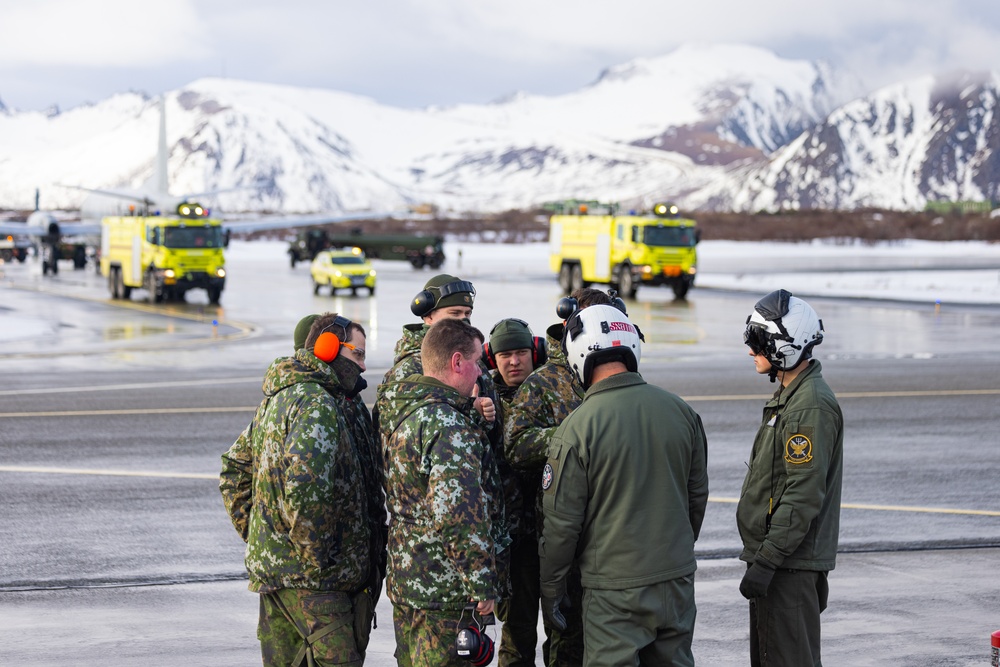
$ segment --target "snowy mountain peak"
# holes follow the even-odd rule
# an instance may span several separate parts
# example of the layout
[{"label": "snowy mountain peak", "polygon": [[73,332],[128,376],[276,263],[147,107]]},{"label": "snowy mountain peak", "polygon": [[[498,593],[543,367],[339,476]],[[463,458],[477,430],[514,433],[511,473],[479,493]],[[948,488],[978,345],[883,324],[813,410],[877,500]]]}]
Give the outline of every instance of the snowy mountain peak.
[{"label": "snowy mountain peak", "polygon": [[[200,79],[166,95],[169,177],[174,193],[226,190],[209,204],[229,210],[332,211],[397,208],[412,202],[430,202],[445,210],[499,210],[572,197],[642,203],[669,197],[685,206],[755,210],[784,208],[921,207],[927,199],[998,197],[998,74],[962,72],[904,82],[861,97],[857,79],[820,62],[784,59],[765,49],[750,46],[692,44],[662,56],[638,58],[606,69],[594,83],[566,95],[542,96],[516,92],[495,103],[415,110],[382,106],[370,98],[337,91],[213,78]],[[55,186],[56,182],[101,188],[139,185],[152,174],[158,124],[157,103],[134,91],[53,115],[15,112],[0,106],[0,205],[28,208],[38,186],[48,207],[79,207],[82,193]]]}]

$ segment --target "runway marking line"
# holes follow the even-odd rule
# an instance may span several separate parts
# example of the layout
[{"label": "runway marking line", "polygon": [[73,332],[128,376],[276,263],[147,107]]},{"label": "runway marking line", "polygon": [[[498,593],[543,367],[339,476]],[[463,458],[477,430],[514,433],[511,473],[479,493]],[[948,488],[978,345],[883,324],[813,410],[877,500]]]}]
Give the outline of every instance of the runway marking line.
[{"label": "runway marking line", "polygon": [[219,480],[219,474],[142,471],[134,471],[99,469],[56,468],[27,466],[0,466],[0,472],[9,472],[78,475],[141,477],[190,479],[204,479]]},{"label": "runway marking line", "polygon": [[[115,470],[107,469],[90,469],[0,465],[0,472],[54,474],[108,476],[219,480],[218,474]],[[842,509],[855,509],[894,512],[928,513],[1000,517],[1000,511],[941,508],[846,503],[842,503]],[[738,498],[710,496],[708,502],[732,504],[738,503]]]},{"label": "runway marking line", "polygon": [[[944,508],[922,507],[849,503],[841,503],[841,509],[855,509],[892,512],[928,513],[943,514],[1000,517],[1000,511]],[[739,498],[719,497],[709,496],[709,502],[735,504],[739,502]]]},{"label": "runway marking line", "polygon": [[203,380],[170,381],[151,383],[138,383],[107,385],[74,386],[11,390],[0,390],[0,396],[65,393],[77,393],[154,388],[186,387],[225,384],[240,384],[253,382],[258,384],[262,381],[260,375],[251,377],[211,379]]},{"label": "runway marking line", "polygon": [[[847,392],[835,392],[838,399],[871,398],[918,397],[965,396],[988,395],[1000,395],[1000,389],[960,389],[958,390],[931,390],[897,391]],[[713,395],[689,396],[681,397],[687,402],[758,400],[770,400],[773,396],[769,394],[744,394],[742,395]]]},{"label": "runway marking line", "polygon": [[[145,408],[105,410],[0,413],[0,418],[35,417],[130,415],[143,414],[179,414],[245,412],[255,411],[258,406],[233,406],[228,407],[154,408]],[[1000,389],[971,389],[965,390],[909,391],[885,392],[850,392],[838,393],[838,398],[915,397],[990,395],[1000,395]],[[117,389],[133,389],[148,386],[188,386],[197,382],[170,382],[153,385],[116,385],[105,387],[0,391],[0,396],[17,394],[95,391]],[[683,397],[686,402],[746,400],[768,400],[772,397],[768,395],[715,395],[713,396],[695,396]],[[233,378],[224,380],[206,380],[200,384],[242,383],[254,378]]]},{"label": "runway marking line", "polygon": [[72,416],[76,417],[87,416],[172,414],[217,413],[254,412],[258,406],[247,407],[235,406],[233,407],[202,407],[180,408],[147,408],[104,410],[37,412],[7,413],[0,413],[0,418],[29,417],[53,417]]}]

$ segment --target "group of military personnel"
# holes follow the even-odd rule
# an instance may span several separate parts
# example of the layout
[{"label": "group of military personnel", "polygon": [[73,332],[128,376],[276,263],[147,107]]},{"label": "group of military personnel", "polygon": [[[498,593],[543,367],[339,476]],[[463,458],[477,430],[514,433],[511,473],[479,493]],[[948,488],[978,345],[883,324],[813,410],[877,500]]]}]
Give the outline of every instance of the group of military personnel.
[{"label": "group of military personnel", "polygon": [[[487,665],[497,653],[502,666],[535,665],[539,609],[544,633],[542,649],[545,665],[693,665],[695,545],[708,501],[707,440],[700,417],[680,397],[645,382],[638,371],[644,337],[614,293],[584,287],[561,301],[543,340],[520,318],[501,319],[486,336],[470,324],[476,293],[472,283],[444,274],[431,278],[410,304],[420,322],[405,327],[370,414],[362,399],[367,339],[362,326],[334,313],[304,317],[294,332],[294,356],[277,358],[265,374],[262,404],[223,459],[220,487],[228,513],[245,543],[251,590],[260,594],[258,632],[264,665],[362,665],[383,583],[392,606],[396,661],[402,666]],[[842,416],[810,350],[822,340],[822,324],[807,303],[780,290],[759,301],[743,336],[758,369],[783,385],[765,410],[737,514],[748,569],[739,589],[750,601],[752,665],[819,665],[819,614],[826,605],[826,573],[833,568],[838,531]],[[498,647],[487,630],[495,615],[503,623]]]}]

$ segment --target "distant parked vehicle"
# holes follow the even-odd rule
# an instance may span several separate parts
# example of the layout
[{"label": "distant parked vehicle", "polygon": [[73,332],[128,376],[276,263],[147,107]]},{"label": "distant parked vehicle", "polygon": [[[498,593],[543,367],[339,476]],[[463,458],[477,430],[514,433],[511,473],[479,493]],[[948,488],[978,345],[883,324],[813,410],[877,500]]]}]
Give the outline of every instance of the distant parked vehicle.
[{"label": "distant parked vehicle", "polygon": [[399,234],[380,235],[366,234],[357,229],[345,234],[331,234],[319,228],[300,232],[290,244],[288,251],[292,268],[299,262],[312,260],[320,252],[329,248],[360,248],[367,258],[372,259],[409,261],[414,268],[428,267],[438,269],[445,261],[443,249],[444,237],[435,235],[421,235]]},{"label": "distant parked vehicle", "polygon": [[319,294],[322,287],[326,286],[330,287],[330,295],[333,296],[337,289],[350,289],[352,295],[356,295],[359,288],[367,288],[369,295],[374,295],[376,284],[376,272],[361,250],[356,247],[348,251],[332,250],[320,251],[313,260],[311,266],[311,274],[314,285],[314,294]]}]

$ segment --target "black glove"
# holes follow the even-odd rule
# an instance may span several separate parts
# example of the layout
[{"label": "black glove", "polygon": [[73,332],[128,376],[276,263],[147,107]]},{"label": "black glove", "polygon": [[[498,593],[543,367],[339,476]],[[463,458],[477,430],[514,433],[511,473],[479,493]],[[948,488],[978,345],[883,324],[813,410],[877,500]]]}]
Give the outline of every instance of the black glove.
[{"label": "black glove", "polygon": [[739,586],[740,593],[747,599],[752,599],[761,597],[765,597],[775,572],[775,567],[767,561],[761,561],[757,560],[747,570]]},{"label": "black glove", "polygon": [[564,593],[556,597],[548,597],[543,593],[541,597],[541,607],[544,619],[549,626],[560,631],[565,631],[568,625],[565,617],[562,610],[570,607],[570,598]]}]

